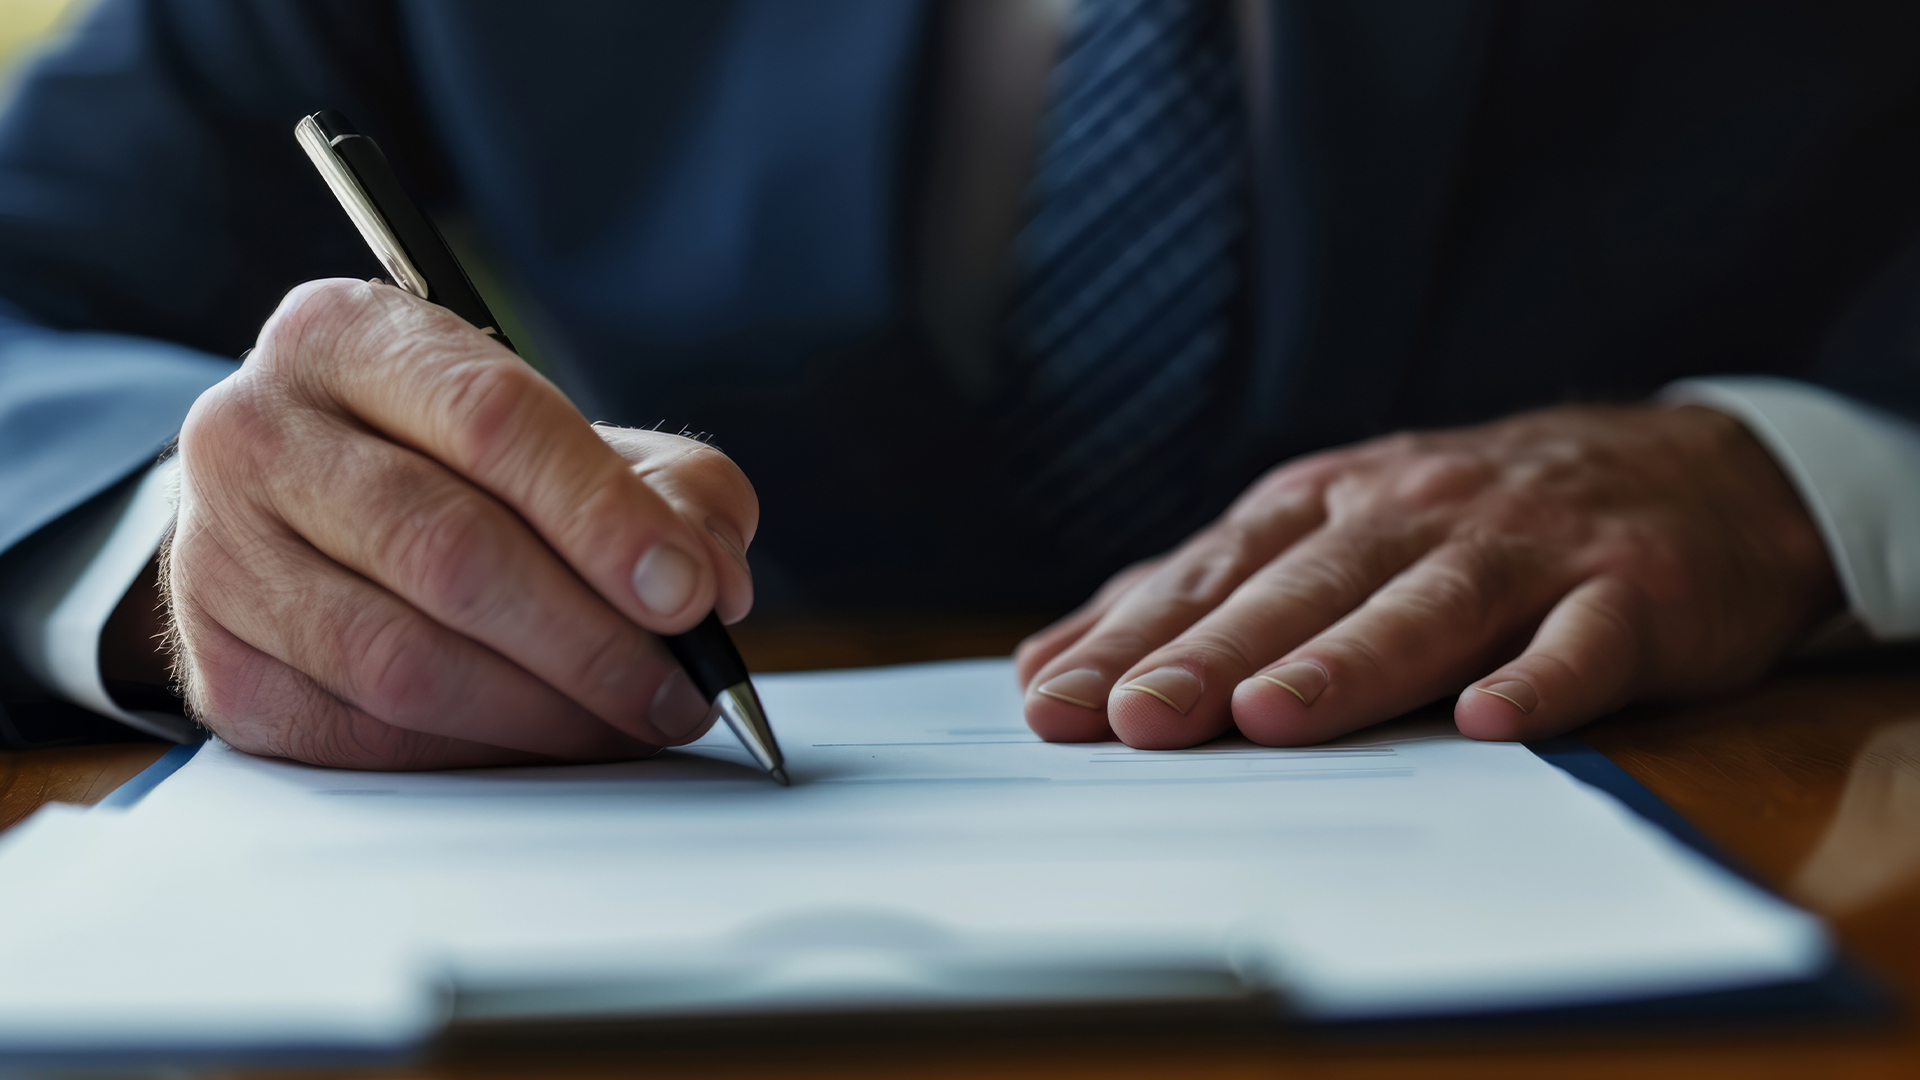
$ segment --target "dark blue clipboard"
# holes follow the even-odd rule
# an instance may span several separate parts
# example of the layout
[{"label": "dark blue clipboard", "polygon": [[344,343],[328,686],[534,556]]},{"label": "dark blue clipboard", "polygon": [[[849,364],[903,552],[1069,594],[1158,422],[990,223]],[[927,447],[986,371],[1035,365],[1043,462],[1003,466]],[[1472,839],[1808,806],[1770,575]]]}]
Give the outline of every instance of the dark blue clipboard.
[{"label": "dark blue clipboard", "polygon": [[[1791,1025],[1802,1027],[1871,1027],[1898,1019],[1898,1000],[1889,988],[1841,955],[1826,970],[1806,980],[1723,991],[1650,997],[1600,1004],[1511,1011],[1311,1023],[1305,1029],[1334,1038],[1421,1038],[1625,1029],[1658,1031]],[[1525,744],[1536,755],[1582,782],[1604,791],[1696,853],[1763,889],[1773,890],[1719,849],[1702,832],[1608,758],[1578,738],[1562,737]],[[132,806],[191,759],[199,745],[174,747],[102,801],[103,806]]]}]

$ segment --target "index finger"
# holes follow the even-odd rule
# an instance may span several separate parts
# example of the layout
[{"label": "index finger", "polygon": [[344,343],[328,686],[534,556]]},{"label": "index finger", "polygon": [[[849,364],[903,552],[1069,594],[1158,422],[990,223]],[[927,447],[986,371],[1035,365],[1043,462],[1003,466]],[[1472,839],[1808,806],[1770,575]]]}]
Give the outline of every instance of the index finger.
[{"label": "index finger", "polygon": [[717,581],[707,548],[694,527],[626,466],[564,395],[524,361],[449,312],[389,286],[337,280],[307,283],[292,290],[263,330],[252,362],[284,367],[293,385],[348,412],[387,437],[426,453],[513,508],[587,583],[638,625],[660,634],[684,633],[716,606]]}]

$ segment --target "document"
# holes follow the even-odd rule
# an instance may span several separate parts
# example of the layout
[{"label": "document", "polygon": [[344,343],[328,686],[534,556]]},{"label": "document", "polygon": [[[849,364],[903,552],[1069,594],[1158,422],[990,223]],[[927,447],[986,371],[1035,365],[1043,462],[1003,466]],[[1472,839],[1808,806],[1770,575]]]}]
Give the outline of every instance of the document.
[{"label": "document", "polygon": [[[346,772],[249,757],[215,741],[131,809],[43,812],[1,845],[0,1051],[112,1038],[124,1045],[380,1047],[426,1038],[449,1020],[543,1016],[668,1015],[1271,997],[1290,1015],[1324,1021],[1530,1008],[1776,983],[1815,974],[1828,960],[1820,924],[1691,852],[1605,795],[1551,767],[1520,745],[1466,741],[1444,716],[1408,719],[1323,746],[1271,750],[1232,737],[1180,752],[1135,751],[1120,744],[1042,744],[1026,729],[1009,662],[992,660],[757,678],[795,785],[772,785],[724,730],[649,761],[614,765],[409,774]],[[152,912],[178,912],[172,931],[153,933]]]}]

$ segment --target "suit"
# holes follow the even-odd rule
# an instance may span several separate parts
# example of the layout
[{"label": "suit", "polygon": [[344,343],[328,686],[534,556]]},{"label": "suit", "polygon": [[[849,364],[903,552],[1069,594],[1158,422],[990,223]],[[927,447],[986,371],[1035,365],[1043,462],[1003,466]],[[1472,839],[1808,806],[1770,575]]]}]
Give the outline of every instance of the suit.
[{"label": "suit", "polygon": [[[30,71],[0,129],[0,550],[17,545],[152,460],[200,389],[224,375],[287,287],[310,277],[380,273],[291,139],[304,113],[338,107],[382,143],[407,183],[508,282],[547,369],[593,419],[709,431],[757,483],[766,524],[754,552],[763,605],[1061,608],[1110,573],[1026,530],[982,452],[992,424],[930,357],[912,315],[914,217],[924,185],[932,4],[905,0],[526,5],[495,0],[106,0],[69,42]],[[1892,3],[1271,2],[1261,23],[1268,77],[1255,89],[1251,341],[1194,515],[1166,522],[1125,557],[1145,556],[1197,527],[1261,470],[1286,457],[1408,426],[1454,425],[1569,400],[1640,400],[1676,378],[1722,372],[1781,373],[1920,419],[1920,10]]]}]

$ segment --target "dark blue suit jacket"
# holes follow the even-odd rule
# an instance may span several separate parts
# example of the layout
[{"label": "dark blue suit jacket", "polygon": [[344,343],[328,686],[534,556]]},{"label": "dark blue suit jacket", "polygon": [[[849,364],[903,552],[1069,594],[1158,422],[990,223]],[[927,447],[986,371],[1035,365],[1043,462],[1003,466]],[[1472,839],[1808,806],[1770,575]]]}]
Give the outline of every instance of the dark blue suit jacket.
[{"label": "dark blue suit jacket", "polygon": [[[0,125],[0,551],[14,545],[149,461],[290,285],[310,277],[379,273],[290,135],[301,114],[336,107],[377,138],[438,214],[489,249],[554,376],[593,418],[707,430],[757,481],[766,523],[754,552],[769,604],[1058,608],[1113,570],[1051,549],[1001,501],[979,412],[930,361],[909,311],[934,17],[926,0],[750,0],[667,3],[488,0],[104,0],[72,42],[34,67]],[[1920,7],[1909,3],[1272,0],[1272,84],[1258,116],[1252,355],[1193,516],[1165,522],[1150,547],[1189,531],[1260,469],[1287,456],[1409,425],[1457,424],[1565,400],[1638,399],[1678,376],[1717,372],[1788,373],[1920,417]]]}]

